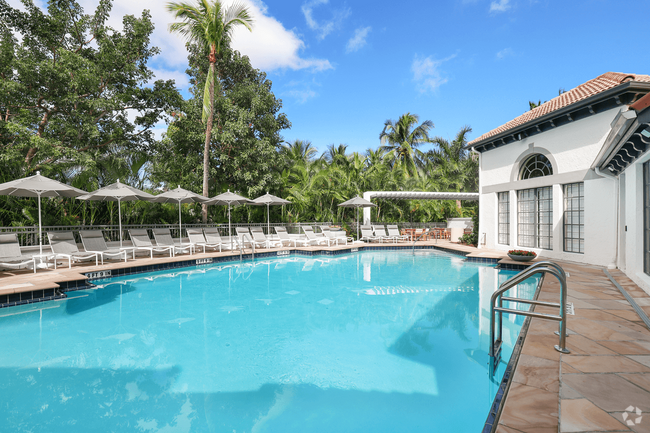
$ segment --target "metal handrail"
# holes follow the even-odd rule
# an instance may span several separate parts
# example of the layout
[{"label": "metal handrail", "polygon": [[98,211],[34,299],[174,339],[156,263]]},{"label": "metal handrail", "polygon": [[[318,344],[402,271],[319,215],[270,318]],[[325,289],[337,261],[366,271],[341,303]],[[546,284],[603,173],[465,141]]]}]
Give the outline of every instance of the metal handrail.
[{"label": "metal handrail", "polygon": [[414,253],[415,246],[417,242],[418,241],[424,236],[428,234],[430,230],[429,228],[426,228],[424,232],[413,242],[412,249],[413,255]]},{"label": "metal handrail", "polygon": [[252,239],[249,235],[245,234],[241,235],[242,242],[236,242],[239,244],[240,254],[240,261],[242,261],[243,257],[243,253],[245,242],[245,238],[248,238],[251,245],[252,251],[252,258],[254,261],[255,249],[255,245]]},{"label": "metal handrail", "polygon": [[[489,353],[491,361],[491,370],[493,375],[500,358],[500,346],[502,342],[502,319],[503,313],[508,313],[533,317],[560,322],[559,327],[559,345],[554,346],[556,351],[567,354],[571,352],[566,347],[566,338],[567,334],[566,325],[567,315],[566,308],[567,290],[566,275],[562,267],[552,261],[543,261],[534,264],[503,283],[499,287],[491,296],[490,322],[490,342]],[[501,296],[508,290],[534,275],[547,273],[554,275],[560,283],[560,303],[556,303]],[[504,308],[502,303],[506,301],[561,308],[559,315],[555,315]],[[495,340],[495,324],[497,311],[499,313],[498,322],[498,334]],[[495,348],[499,344],[499,349]]]}]

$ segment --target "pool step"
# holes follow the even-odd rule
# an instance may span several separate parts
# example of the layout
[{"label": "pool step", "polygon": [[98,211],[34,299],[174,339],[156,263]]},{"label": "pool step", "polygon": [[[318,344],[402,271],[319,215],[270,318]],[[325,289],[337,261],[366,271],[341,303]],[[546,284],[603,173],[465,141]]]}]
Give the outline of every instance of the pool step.
[{"label": "pool step", "polygon": [[502,345],[502,340],[497,340],[494,342],[493,353],[494,354],[490,359],[491,363],[490,368],[491,368],[491,372],[495,372],[498,366],[501,361]]}]

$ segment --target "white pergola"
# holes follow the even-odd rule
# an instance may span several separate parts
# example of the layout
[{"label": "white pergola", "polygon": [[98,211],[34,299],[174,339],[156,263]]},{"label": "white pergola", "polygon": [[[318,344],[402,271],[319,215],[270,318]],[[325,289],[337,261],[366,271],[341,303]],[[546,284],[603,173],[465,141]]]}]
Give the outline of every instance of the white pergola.
[{"label": "white pergola", "polygon": [[[479,193],[444,192],[432,192],[410,191],[365,191],[362,197],[370,202],[374,198],[378,198],[398,200],[454,200],[479,201]],[[363,218],[364,224],[370,224],[370,208],[363,208]]]}]

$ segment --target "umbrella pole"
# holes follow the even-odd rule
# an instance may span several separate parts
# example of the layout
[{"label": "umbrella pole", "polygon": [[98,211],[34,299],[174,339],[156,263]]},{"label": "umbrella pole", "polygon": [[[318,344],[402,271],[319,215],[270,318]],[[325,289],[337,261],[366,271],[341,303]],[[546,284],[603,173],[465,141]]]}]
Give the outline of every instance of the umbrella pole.
[{"label": "umbrella pole", "polygon": [[357,227],[357,242],[359,239],[359,212],[359,208],[358,206],[356,207],[357,213],[356,217]]},{"label": "umbrella pole", "polygon": [[267,235],[269,235],[271,234],[270,229],[270,218],[269,209],[270,205],[271,204],[267,203]]},{"label": "umbrella pole", "polygon": [[182,233],[181,214],[181,202],[179,199],[179,234],[180,244],[182,247]]},{"label": "umbrella pole", "polygon": [[38,201],[39,221],[39,236],[38,234],[39,240],[39,245],[40,253],[38,254],[42,255],[43,254],[42,249],[42,231],[41,210],[41,192],[37,192],[38,196]]},{"label": "umbrella pole", "polygon": [[230,206],[230,202],[228,205],[229,229],[229,233],[231,252],[233,251],[232,233],[231,230],[231,219]]},{"label": "umbrella pole", "polygon": [[119,226],[119,231],[120,243],[120,247],[121,249],[123,245],[122,238],[122,233],[121,214],[121,198],[118,198],[118,206]]}]

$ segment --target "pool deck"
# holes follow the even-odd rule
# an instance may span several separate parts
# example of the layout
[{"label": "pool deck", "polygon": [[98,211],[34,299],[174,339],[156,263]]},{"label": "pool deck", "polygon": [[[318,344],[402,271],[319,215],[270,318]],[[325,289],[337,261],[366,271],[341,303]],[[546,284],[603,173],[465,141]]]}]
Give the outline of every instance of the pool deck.
[{"label": "pool deck", "polygon": [[[567,346],[571,354],[561,354],[553,349],[559,338],[552,333],[557,330],[557,323],[535,318],[531,320],[496,430],[500,433],[525,432],[535,433],[556,432],[613,432],[623,431],[650,432],[650,331],[639,315],[605,273],[604,268],[567,262],[558,262],[568,274],[568,301],[574,305],[575,315],[569,316]],[[158,256],[151,259],[147,256],[126,262],[113,261],[103,266],[96,266],[92,263],[56,269],[39,269],[36,274],[29,270],[0,272],[0,295],[45,289],[58,288],[60,283],[87,279],[84,273],[189,260],[239,255],[239,251],[203,253],[173,257]],[[418,242],[418,246],[434,246],[479,259],[497,259],[502,264],[515,264],[503,252],[480,249],[439,240]],[[650,296],[618,270],[608,270],[611,275],[645,313],[650,315]],[[559,283],[551,276],[544,279],[539,296],[540,300],[559,302]],[[328,247],[286,248],[271,250],[334,251],[369,245],[355,244]],[[538,307],[534,311],[558,314],[556,308]],[[642,417],[625,411],[631,406],[642,411]],[[380,246],[412,246],[410,242]],[[268,251],[262,248],[259,253]]]}]

